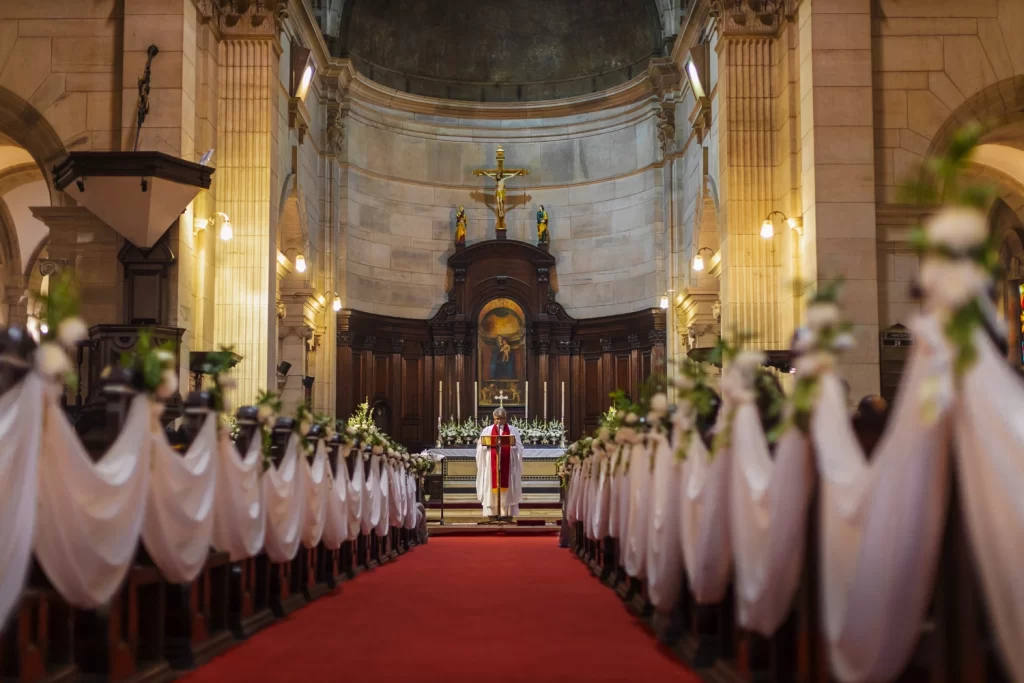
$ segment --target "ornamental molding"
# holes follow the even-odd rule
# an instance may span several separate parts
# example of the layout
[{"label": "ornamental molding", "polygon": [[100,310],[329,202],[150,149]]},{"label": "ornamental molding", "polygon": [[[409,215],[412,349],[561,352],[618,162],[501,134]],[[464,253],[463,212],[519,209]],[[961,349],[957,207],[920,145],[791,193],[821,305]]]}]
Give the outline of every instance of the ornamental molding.
[{"label": "ornamental molding", "polygon": [[345,125],[344,114],[340,109],[335,108],[328,110],[324,131],[324,148],[327,154],[331,156],[336,156],[340,154],[343,146],[345,135]]},{"label": "ornamental molding", "polygon": [[716,22],[720,33],[725,37],[777,37],[786,21],[793,21],[799,0],[710,0],[710,15]]},{"label": "ornamental molding", "polygon": [[200,22],[213,24],[224,38],[240,37],[277,37],[281,30],[282,22],[289,17],[287,0],[193,0]]}]

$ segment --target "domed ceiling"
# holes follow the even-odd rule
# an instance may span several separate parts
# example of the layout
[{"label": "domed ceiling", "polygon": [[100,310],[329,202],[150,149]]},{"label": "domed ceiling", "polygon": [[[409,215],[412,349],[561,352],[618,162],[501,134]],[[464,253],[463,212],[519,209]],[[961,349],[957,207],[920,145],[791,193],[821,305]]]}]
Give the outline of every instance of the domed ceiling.
[{"label": "domed ceiling", "polygon": [[333,41],[332,50],[336,56],[349,57],[361,74],[386,86],[419,95],[470,101],[525,101],[564,98],[603,90],[627,81],[646,70],[649,59],[662,53],[662,35],[655,0],[350,0],[345,5],[339,40]]}]

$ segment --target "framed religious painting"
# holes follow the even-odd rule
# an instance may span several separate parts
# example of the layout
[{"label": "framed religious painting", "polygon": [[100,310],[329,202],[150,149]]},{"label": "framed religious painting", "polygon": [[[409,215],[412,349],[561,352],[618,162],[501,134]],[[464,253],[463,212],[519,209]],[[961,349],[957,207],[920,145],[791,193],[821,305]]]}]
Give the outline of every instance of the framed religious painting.
[{"label": "framed religious painting", "polygon": [[519,406],[525,403],[525,383],[527,375],[526,332],[525,316],[520,305],[510,298],[498,298],[485,303],[478,316],[477,335],[477,370],[479,381],[479,391],[478,402],[480,406],[496,406],[502,403],[507,406]]}]

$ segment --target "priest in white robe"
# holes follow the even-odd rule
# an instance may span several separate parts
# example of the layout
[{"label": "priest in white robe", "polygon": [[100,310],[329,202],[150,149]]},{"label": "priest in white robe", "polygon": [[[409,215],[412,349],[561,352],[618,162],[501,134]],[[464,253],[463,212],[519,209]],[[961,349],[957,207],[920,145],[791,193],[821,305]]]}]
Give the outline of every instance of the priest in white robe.
[{"label": "priest in white robe", "polygon": [[[494,424],[483,429],[476,453],[477,474],[476,487],[478,501],[483,505],[483,514],[491,518],[518,516],[522,492],[521,481],[524,449],[519,430],[508,424],[507,411],[501,406],[493,412]],[[511,444],[498,446],[499,436],[512,436]],[[487,442],[495,445],[484,445]]]}]

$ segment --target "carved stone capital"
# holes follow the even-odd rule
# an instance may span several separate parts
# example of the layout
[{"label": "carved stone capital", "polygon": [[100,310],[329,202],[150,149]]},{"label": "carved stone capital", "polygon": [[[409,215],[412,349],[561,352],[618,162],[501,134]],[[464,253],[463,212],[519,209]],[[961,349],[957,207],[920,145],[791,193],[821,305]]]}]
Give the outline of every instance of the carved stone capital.
[{"label": "carved stone capital", "polygon": [[468,355],[471,347],[470,343],[468,339],[458,339],[453,342],[456,354],[459,355]]},{"label": "carved stone capital", "polygon": [[725,36],[777,36],[784,22],[794,18],[799,0],[711,0],[711,16],[717,20],[721,34]]},{"label": "carved stone capital", "polygon": [[196,6],[198,18],[204,22],[213,23],[224,36],[277,36],[281,27],[281,22],[288,17],[288,2],[284,0],[192,0]]},{"label": "carved stone capital", "polygon": [[41,275],[45,276],[58,274],[71,265],[70,259],[42,259],[39,263],[39,270]]},{"label": "carved stone capital", "polygon": [[537,341],[537,349],[539,354],[543,355],[547,355],[550,350],[551,341],[546,339],[542,339]]},{"label": "carved stone capital", "polygon": [[659,345],[665,345],[667,340],[667,330],[650,330],[648,333],[648,339],[652,344]]}]

